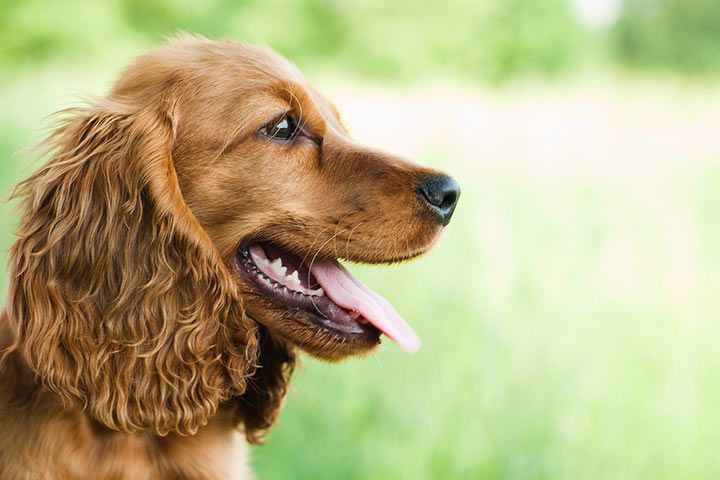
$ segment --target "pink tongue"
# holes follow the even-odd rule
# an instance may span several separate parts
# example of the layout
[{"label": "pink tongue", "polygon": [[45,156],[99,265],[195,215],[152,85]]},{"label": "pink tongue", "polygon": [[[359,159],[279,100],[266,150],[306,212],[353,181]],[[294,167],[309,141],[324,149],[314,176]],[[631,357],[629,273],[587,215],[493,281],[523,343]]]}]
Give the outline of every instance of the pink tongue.
[{"label": "pink tongue", "polygon": [[420,340],[417,335],[386,299],[370,289],[352,276],[342,265],[334,261],[318,261],[313,263],[311,271],[325,292],[334,303],[343,308],[360,313],[365,319],[398,344],[401,348],[410,353],[416,352],[420,346]]}]

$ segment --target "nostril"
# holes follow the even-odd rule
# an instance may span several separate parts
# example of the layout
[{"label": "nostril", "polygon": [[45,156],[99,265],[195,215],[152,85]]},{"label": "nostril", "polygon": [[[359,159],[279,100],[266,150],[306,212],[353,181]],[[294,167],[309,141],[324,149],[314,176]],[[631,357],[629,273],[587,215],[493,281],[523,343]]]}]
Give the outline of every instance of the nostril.
[{"label": "nostril", "polygon": [[443,175],[428,175],[418,188],[418,192],[420,199],[435,211],[438,215],[440,222],[444,225],[448,224],[453,213],[459,197],[460,191],[458,183],[450,177]]},{"label": "nostril", "polygon": [[446,209],[454,207],[455,204],[457,199],[457,193],[456,191],[452,191],[446,193],[442,201],[439,206],[442,209]]}]

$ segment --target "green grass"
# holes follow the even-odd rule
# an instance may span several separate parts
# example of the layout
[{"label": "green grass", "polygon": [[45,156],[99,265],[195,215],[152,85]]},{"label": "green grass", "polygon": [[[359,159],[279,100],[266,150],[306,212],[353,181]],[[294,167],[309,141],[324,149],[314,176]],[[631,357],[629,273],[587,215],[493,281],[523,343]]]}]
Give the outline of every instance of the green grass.
[{"label": "green grass", "polygon": [[[642,131],[642,125],[660,122],[644,139],[632,134],[619,143],[600,141],[581,148],[620,166],[610,172],[579,168],[570,154],[555,169],[530,162],[541,150],[524,151],[513,139],[500,140],[494,159],[457,152],[457,146],[441,142],[418,159],[453,172],[460,180],[464,191],[457,214],[439,247],[424,259],[390,268],[354,268],[360,276],[394,303],[415,326],[425,345],[412,357],[387,344],[373,357],[329,365],[307,358],[295,377],[281,420],[264,447],[252,449],[253,465],[260,479],[614,479],[711,479],[720,475],[720,461],[714,449],[720,440],[720,301],[716,290],[720,280],[720,158],[711,141],[705,149],[688,132],[679,132],[668,147],[662,121],[690,124],[700,110],[718,125],[717,109],[706,109],[699,97],[717,99],[717,92],[686,92],[669,87],[654,87],[644,100],[635,94],[645,87],[628,89],[608,85],[599,101],[617,105],[617,131]],[[28,157],[11,155],[39,138],[43,117],[72,100],[67,87],[99,93],[107,78],[54,75],[24,78],[7,86],[0,100],[0,188],[4,195],[21,175],[29,172]],[[547,100],[574,96],[539,87],[528,92],[490,94],[494,105],[518,107],[506,114],[511,132],[522,117],[548,107]],[[8,206],[2,206],[0,240],[7,247],[13,222]],[[642,111],[668,99],[674,105],[659,116]],[[582,134],[582,121],[567,135],[568,143]],[[690,155],[673,157],[676,150]],[[597,113],[592,103],[588,115]]]}]

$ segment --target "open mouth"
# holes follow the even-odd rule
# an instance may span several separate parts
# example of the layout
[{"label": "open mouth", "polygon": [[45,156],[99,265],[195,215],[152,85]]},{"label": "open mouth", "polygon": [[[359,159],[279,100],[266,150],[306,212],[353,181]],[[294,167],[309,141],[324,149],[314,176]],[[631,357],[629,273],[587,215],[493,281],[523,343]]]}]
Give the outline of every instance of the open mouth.
[{"label": "open mouth", "polygon": [[408,352],[416,352],[420,345],[420,340],[412,329],[387,300],[357,280],[336,260],[305,258],[268,242],[254,242],[240,249],[236,258],[236,269],[241,277],[274,303],[288,309],[302,309],[317,327],[341,335],[374,334],[383,333]]}]

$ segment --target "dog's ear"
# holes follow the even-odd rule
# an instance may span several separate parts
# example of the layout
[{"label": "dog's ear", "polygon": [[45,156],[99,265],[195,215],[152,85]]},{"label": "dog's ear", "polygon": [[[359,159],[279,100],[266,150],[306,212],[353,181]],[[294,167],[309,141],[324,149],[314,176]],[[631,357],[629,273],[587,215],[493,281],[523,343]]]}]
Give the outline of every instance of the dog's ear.
[{"label": "dog's ear", "polygon": [[258,444],[262,443],[265,435],[270,428],[277,422],[289,384],[290,378],[297,361],[296,353],[293,348],[274,338],[265,327],[260,327],[260,343],[259,366],[256,370],[254,375],[249,379],[245,393],[236,399],[240,420],[244,426],[244,432],[249,443]]},{"label": "dog's ear", "polygon": [[15,195],[23,198],[23,211],[17,239],[10,251],[9,318],[15,334],[14,349],[20,351],[38,379],[68,402],[80,403],[104,426],[126,432],[151,431],[162,436],[169,433],[192,434],[214,414],[220,403],[243,393],[257,362],[259,336],[255,324],[244,316],[240,299],[230,272],[183,200],[171,157],[177,122],[174,103],[166,98],[140,104],[127,99],[111,97],[90,106],[66,112],[67,116],[46,142],[52,157],[35,175],[19,185]]}]

